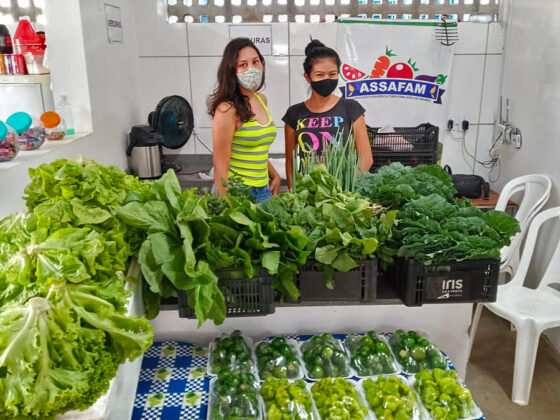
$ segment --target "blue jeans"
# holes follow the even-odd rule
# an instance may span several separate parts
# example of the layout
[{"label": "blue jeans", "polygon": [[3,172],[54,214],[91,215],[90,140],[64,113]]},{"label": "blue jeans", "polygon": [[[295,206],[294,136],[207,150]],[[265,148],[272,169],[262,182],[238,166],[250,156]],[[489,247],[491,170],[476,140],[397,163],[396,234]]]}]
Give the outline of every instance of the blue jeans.
[{"label": "blue jeans", "polygon": [[[271,198],[272,194],[269,190],[269,185],[261,187],[251,187],[249,194],[250,196],[254,197],[255,201],[258,203],[266,201]],[[215,197],[216,195],[215,183],[212,188],[212,193]]]},{"label": "blue jeans", "polygon": [[266,201],[270,199],[272,195],[270,191],[269,190],[269,185],[261,187],[252,187],[249,193],[249,195],[253,196],[254,197],[256,202],[258,203]]}]

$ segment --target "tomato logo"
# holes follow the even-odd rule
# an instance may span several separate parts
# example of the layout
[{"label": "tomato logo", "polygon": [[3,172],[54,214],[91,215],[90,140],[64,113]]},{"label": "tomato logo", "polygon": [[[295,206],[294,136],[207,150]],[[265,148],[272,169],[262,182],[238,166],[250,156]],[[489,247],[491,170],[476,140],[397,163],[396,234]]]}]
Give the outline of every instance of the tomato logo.
[{"label": "tomato logo", "polygon": [[412,63],[410,58],[407,63],[398,63],[394,64],[388,69],[387,73],[387,77],[390,78],[413,79],[414,75],[414,71],[418,71],[419,69],[415,67],[415,63]]}]

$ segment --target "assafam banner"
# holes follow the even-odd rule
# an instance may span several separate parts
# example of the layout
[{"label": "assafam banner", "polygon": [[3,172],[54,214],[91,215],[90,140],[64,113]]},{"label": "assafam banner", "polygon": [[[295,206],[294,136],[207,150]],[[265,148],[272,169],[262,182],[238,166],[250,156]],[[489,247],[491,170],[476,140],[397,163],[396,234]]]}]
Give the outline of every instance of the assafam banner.
[{"label": "assafam banner", "polygon": [[379,127],[389,125],[396,127],[413,126],[426,122],[439,125],[447,119],[448,114],[450,75],[454,52],[454,46],[446,46],[436,39],[436,28],[442,24],[438,21],[404,21],[370,20],[338,20],[337,33],[337,50],[343,63],[340,69],[340,89],[344,97],[354,99],[360,102],[366,110],[366,122],[370,125]]}]

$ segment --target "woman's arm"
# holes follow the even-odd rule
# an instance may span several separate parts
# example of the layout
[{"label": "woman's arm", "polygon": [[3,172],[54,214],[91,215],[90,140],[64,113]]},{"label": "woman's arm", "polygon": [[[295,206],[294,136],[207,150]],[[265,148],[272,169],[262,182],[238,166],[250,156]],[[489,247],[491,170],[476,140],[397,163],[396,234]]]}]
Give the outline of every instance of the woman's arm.
[{"label": "woman's arm", "polygon": [[353,130],[355,137],[355,147],[360,159],[359,162],[359,173],[369,171],[373,163],[373,159],[372,152],[367,131],[365,120],[363,115],[362,115],[354,121],[353,126]]},{"label": "woman's arm", "polygon": [[[278,195],[280,187],[281,181],[280,176],[273,166],[269,160],[268,165],[268,171],[270,180],[269,191],[274,195]],[[261,93],[258,93],[265,105],[267,105],[267,99],[265,95]]]},{"label": "woman's arm", "polygon": [[294,152],[296,149],[296,131],[290,126],[286,123],[284,131],[285,131],[285,152],[286,160],[285,164],[286,168],[286,176],[289,190],[293,189],[292,188],[293,166],[293,160]]},{"label": "woman's arm", "polygon": [[268,165],[268,169],[270,181],[270,184],[269,188],[270,192],[274,195],[278,195],[280,188],[281,180],[280,176],[273,166],[269,160]]},{"label": "woman's arm", "polygon": [[[236,127],[236,113],[235,108],[231,105],[226,103],[222,103],[217,107],[212,124],[213,155],[214,173],[214,181],[217,194],[221,196],[227,192],[228,188],[228,172],[230,160],[232,142]],[[225,187],[222,181],[225,181]]]}]

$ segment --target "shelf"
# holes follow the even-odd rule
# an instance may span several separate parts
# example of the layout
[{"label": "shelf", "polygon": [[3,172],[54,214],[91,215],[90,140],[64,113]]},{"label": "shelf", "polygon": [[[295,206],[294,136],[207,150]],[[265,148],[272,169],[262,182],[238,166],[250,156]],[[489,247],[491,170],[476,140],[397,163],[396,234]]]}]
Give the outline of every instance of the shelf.
[{"label": "shelf", "polygon": [[2,74],[0,77],[0,84],[43,84],[50,85],[51,77],[50,79],[50,74],[26,75],[8,75]]},{"label": "shelf", "polygon": [[0,162],[0,173],[4,170],[9,170],[15,167],[29,163],[36,164],[35,159],[39,157],[61,149],[68,145],[86,137],[92,134],[92,132],[83,132],[81,133],[77,133],[62,140],[56,141],[50,141],[46,140],[44,144],[39,149],[30,151],[20,151],[16,157],[13,160],[5,162]]}]

